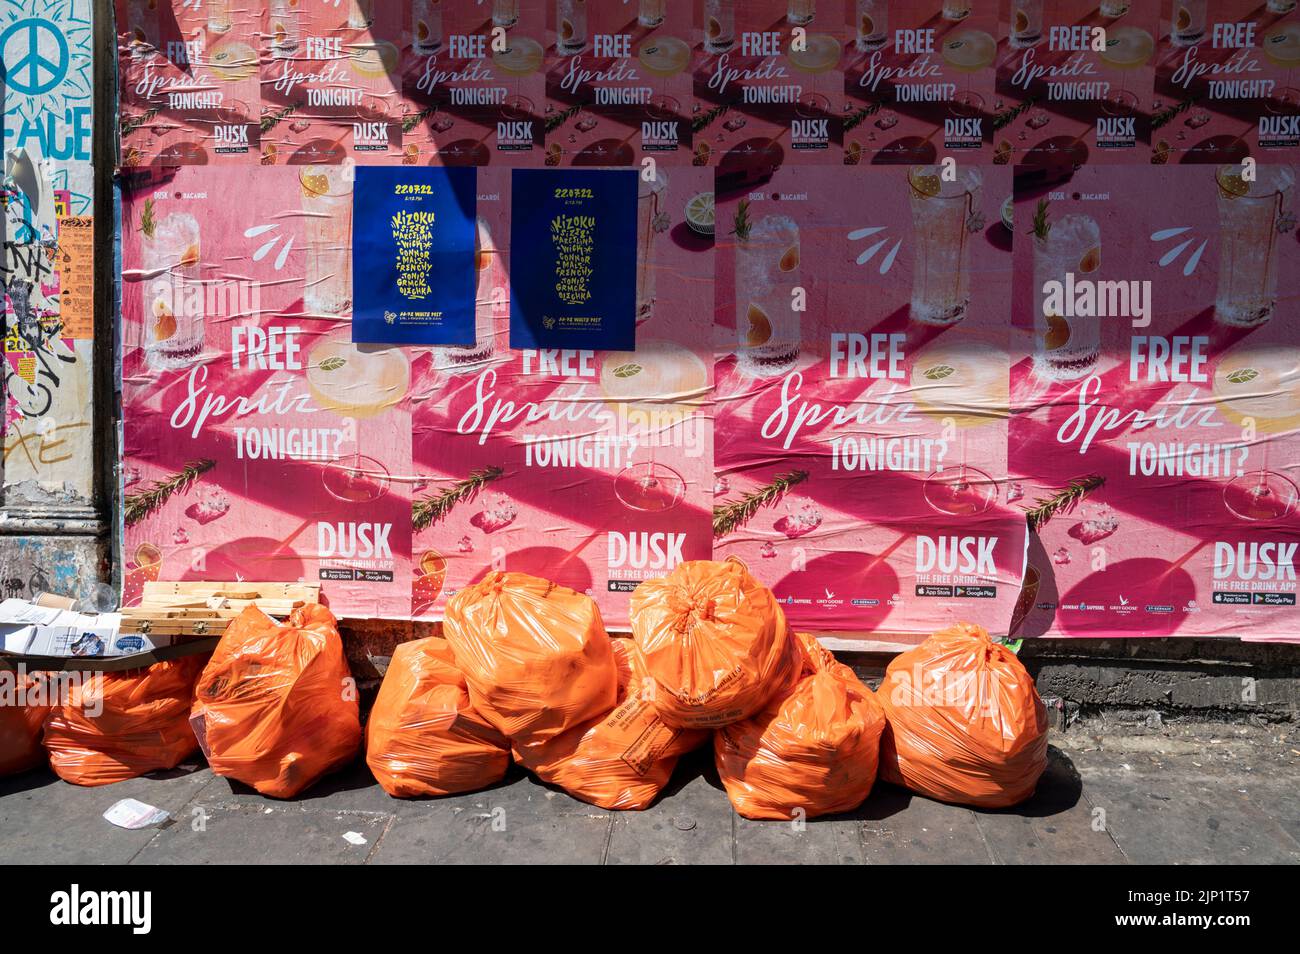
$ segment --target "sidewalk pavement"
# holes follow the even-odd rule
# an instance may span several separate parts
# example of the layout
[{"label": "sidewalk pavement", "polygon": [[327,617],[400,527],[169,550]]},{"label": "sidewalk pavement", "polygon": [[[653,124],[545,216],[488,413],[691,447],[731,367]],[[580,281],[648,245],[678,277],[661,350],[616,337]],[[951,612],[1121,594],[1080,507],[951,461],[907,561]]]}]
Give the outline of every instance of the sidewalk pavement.
[{"label": "sidewalk pavement", "polygon": [[[973,863],[1300,863],[1300,727],[1196,726],[1145,731],[1095,725],[1053,734],[1050,766],[1033,800],[1011,811],[987,812],[940,804],[881,783],[857,812],[796,824],[744,820],[731,811],[706,748],[683,759],[665,795],[646,812],[605,812],[539,783],[516,769],[500,786],[470,795],[418,801],[393,800],[375,784],[362,760],[292,801],[270,801],[241,785],[217,777],[199,762],[166,774],[88,790],[64,783],[45,770],[0,780],[0,863],[371,863],[717,863]],[[100,817],[108,807],[127,796],[167,809],[175,819],[162,828],[126,832]]]}]

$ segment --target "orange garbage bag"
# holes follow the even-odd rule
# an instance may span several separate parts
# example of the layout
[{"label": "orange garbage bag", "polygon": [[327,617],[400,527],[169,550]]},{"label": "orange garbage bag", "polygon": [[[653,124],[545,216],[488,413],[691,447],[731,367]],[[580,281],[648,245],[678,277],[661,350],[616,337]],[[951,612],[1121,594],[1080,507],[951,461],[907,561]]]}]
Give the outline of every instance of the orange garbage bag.
[{"label": "orange garbage bag", "polygon": [[798,678],[800,662],[797,644],[788,630],[784,614],[769,590],[756,581],[741,564],[731,561],[686,561],[664,577],[642,582],[633,592],[630,605],[631,623],[639,663],[656,683],[654,703],[662,719],[670,725],[687,728],[713,728],[753,716],[774,695],[785,690]]},{"label": "orange garbage bag", "polygon": [[1011,807],[1031,796],[1047,763],[1047,714],[1030,675],[1011,649],[992,641],[985,629],[969,623],[960,623],[932,635],[919,646],[898,656],[889,666],[877,694],[889,724],[882,741],[881,778],[937,800],[988,808]]},{"label": "orange garbage bag", "polygon": [[42,745],[43,725],[50,711],[49,699],[44,681],[36,675],[12,670],[0,669],[0,776],[15,774],[34,768],[45,761],[45,751]]},{"label": "orange garbage bag", "polygon": [[285,625],[277,622],[252,605],[228,626],[199,680],[190,721],[214,773],[241,781],[266,796],[292,798],[324,775],[342,767],[355,758],[361,739],[359,706],[334,616],[324,605],[309,604],[294,611]]},{"label": "orange garbage bag", "polygon": [[492,572],[484,579],[457,592],[447,603],[443,630],[465,679],[474,708],[517,746],[545,742],[612,709],[617,691],[617,673],[610,642],[594,600],[566,587],[520,572]]},{"label": "orange garbage bag", "polygon": [[669,781],[679,756],[702,745],[709,738],[706,731],[667,727],[643,693],[653,690],[653,683],[638,666],[628,639],[611,639],[619,673],[617,702],[612,711],[547,742],[515,748],[515,759],[546,782],[560,786],[575,798],[610,810],[639,810],[649,807]]},{"label": "orange garbage bag", "polygon": [[478,790],[502,780],[511,762],[509,741],[473,709],[464,678],[456,667],[451,649],[442,637],[430,637],[397,645],[366,725],[367,762],[383,790],[396,797],[436,796]]},{"label": "orange garbage bag", "polygon": [[717,770],[735,810],[745,818],[790,820],[799,808],[809,817],[853,810],[867,798],[877,775],[881,734],[885,727],[885,713],[871,691],[847,666],[839,662],[810,635],[797,635],[804,658],[803,676],[788,694],[772,700],[754,717],[719,729],[713,736]]},{"label": "orange garbage bag", "polygon": [[67,698],[52,709],[44,727],[44,743],[53,769],[65,782],[94,787],[127,780],[155,770],[171,769],[196,752],[198,746],[188,720],[195,684],[204,664],[204,656],[188,656],[140,669],[97,674],[85,681],[68,681],[63,688]]}]

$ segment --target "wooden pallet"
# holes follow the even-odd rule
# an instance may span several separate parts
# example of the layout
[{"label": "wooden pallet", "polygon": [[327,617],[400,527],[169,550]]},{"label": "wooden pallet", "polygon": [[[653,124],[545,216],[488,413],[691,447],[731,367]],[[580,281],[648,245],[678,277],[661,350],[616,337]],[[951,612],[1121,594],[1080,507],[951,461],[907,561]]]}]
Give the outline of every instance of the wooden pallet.
[{"label": "wooden pallet", "polygon": [[141,605],[122,608],[121,632],[192,637],[219,636],[230,622],[251,605],[255,605],[272,617],[285,617],[301,606],[319,601],[319,584],[276,583],[145,582]]}]

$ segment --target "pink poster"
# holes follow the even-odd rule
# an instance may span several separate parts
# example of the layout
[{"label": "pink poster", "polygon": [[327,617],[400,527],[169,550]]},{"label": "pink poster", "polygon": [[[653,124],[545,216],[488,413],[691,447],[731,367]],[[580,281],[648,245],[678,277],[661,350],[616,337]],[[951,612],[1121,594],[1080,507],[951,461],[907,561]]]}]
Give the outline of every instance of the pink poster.
[{"label": "pink poster", "polygon": [[1158,56],[1152,162],[1237,162],[1249,155],[1261,161],[1295,161],[1300,147],[1300,79],[1293,74],[1300,63],[1300,18],[1294,0],[1163,0]]},{"label": "pink poster", "polygon": [[1295,226],[1295,167],[1262,163],[1251,173],[1235,165],[1110,170],[1087,165],[1059,188],[1016,191],[1016,279],[1011,472],[1037,532],[1031,539],[1024,597],[1014,625],[1022,636],[1188,636],[1283,637],[1296,632],[1296,552],[1300,542],[1297,489],[1300,484],[1300,376],[1292,315],[1300,300],[1300,253]]},{"label": "pink poster", "polygon": [[182,167],[148,188],[123,195],[122,392],[124,427],[124,602],[137,601],[146,580],[319,581],[323,597],[341,616],[406,616],[410,594],[411,355],[403,350],[350,344],[352,165],[343,164],[257,170]]},{"label": "pink poster", "polygon": [[1045,179],[1063,175],[1086,163],[1147,163],[1149,155],[1156,41],[1159,34],[1159,0],[1002,0],[1003,18],[997,65],[997,90],[1000,106],[994,124],[996,130],[993,161],[1035,167]]},{"label": "pink poster", "polygon": [[637,212],[637,346],[635,351],[508,350],[510,255],[528,255],[528,249],[510,249],[511,171],[492,169],[479,171],[477,345],[428,349],[414,361],[413,413],[415,470],[413,616],[437,617],[449,595],[497,568],[533,573],[593,595],[608,626],[628,625],[628,595],[642,580],[664,574],[681,560],[710,558],[709,511],[713,481],[712,378],[710,343],[699,331],[713,299],[713,177],[710,170],[660,167],[652,179],[641,178]]},{"label": "pink poster", "polygon": [[116,0],[119,60],[121,159],[124,168],[257,162],[259,147],[260,94],[258,80],[257,0],[210,0],[202,6],[166,0]]},{"label": "pink poster", "polygon": [[546,17],[543,0],[479,0],[475,2],[451,2],[447,0],[414,0],[406,4],[408,41],[403,58],[403,124],[404,162],[409,164],[538,166],[543,162],[545,82],[544,66]]},{"label": "pink poster", "polygon": [[717,330],[715,556],[740,558],[774,591],[794,625],[851,636],[919,638],[953,621],[968,620],[1005,634],[1021,581],[1026,535],[1024,514],[1011,498],[1007,475],[1008,375],[1006,305],[1011,291],[1010,168],[965,166],[946,176],[937,165],[905,168],[781,170],[760,189],[720,195],[715,300]]},{"label": "pink poster", "polygon": [[988,146],[995,122],[995,58],[999,33],[998,3],[975,0],[851,0],[853,35],[850,58],[844,71],[844,88],[847,99],[844,120],[844,158],[846,163],[932,163],[944,152],[957,153],[967,162],[989,162]]},{"label": "pink poster", "polygon": [[379,164],[401,161],[403,112],[401,63],[403,46],[409,41],[403,30],[406,4],[376,0],[328,0],[322,3],[299,0],[261,0],[261,161],[263,165],[338,163],[349,157],[358,163]]},{"label": "pink poster", "polygon": [[549,62],[547,76],[547,163],[551,165],[615,166],[638,165],[645,156],[673,166],[691,162],[692,64],[699,57],[692,0],[607,0],[603,4],[578,0],[552,0],[548,5]]},{"label": "pink poster", "polygon": [[842,105],[844,101],[844,63],[849,32],[840,0],[696,0],[701,52],[693,71],[696,103],[694,163],[715,167],[728,188],[755,182],[786,164],[835,164],[840,162]]}]

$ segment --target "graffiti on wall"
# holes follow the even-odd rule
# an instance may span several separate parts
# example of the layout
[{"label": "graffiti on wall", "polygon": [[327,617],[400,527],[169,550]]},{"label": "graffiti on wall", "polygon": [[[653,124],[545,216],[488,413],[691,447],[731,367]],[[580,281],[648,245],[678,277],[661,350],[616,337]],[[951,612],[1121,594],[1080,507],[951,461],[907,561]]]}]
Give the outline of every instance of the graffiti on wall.
[{"label": "graffiti on wall", "polygon": [[3,60],[3,178],[0,182],[0,278],[4,293],[4,338],[3,499],[5,504],[82,503],[90,497],[92,484],[93,186],[91,157],[93,116],[92,36],[92,0],[0,0],[0,56]]}]

